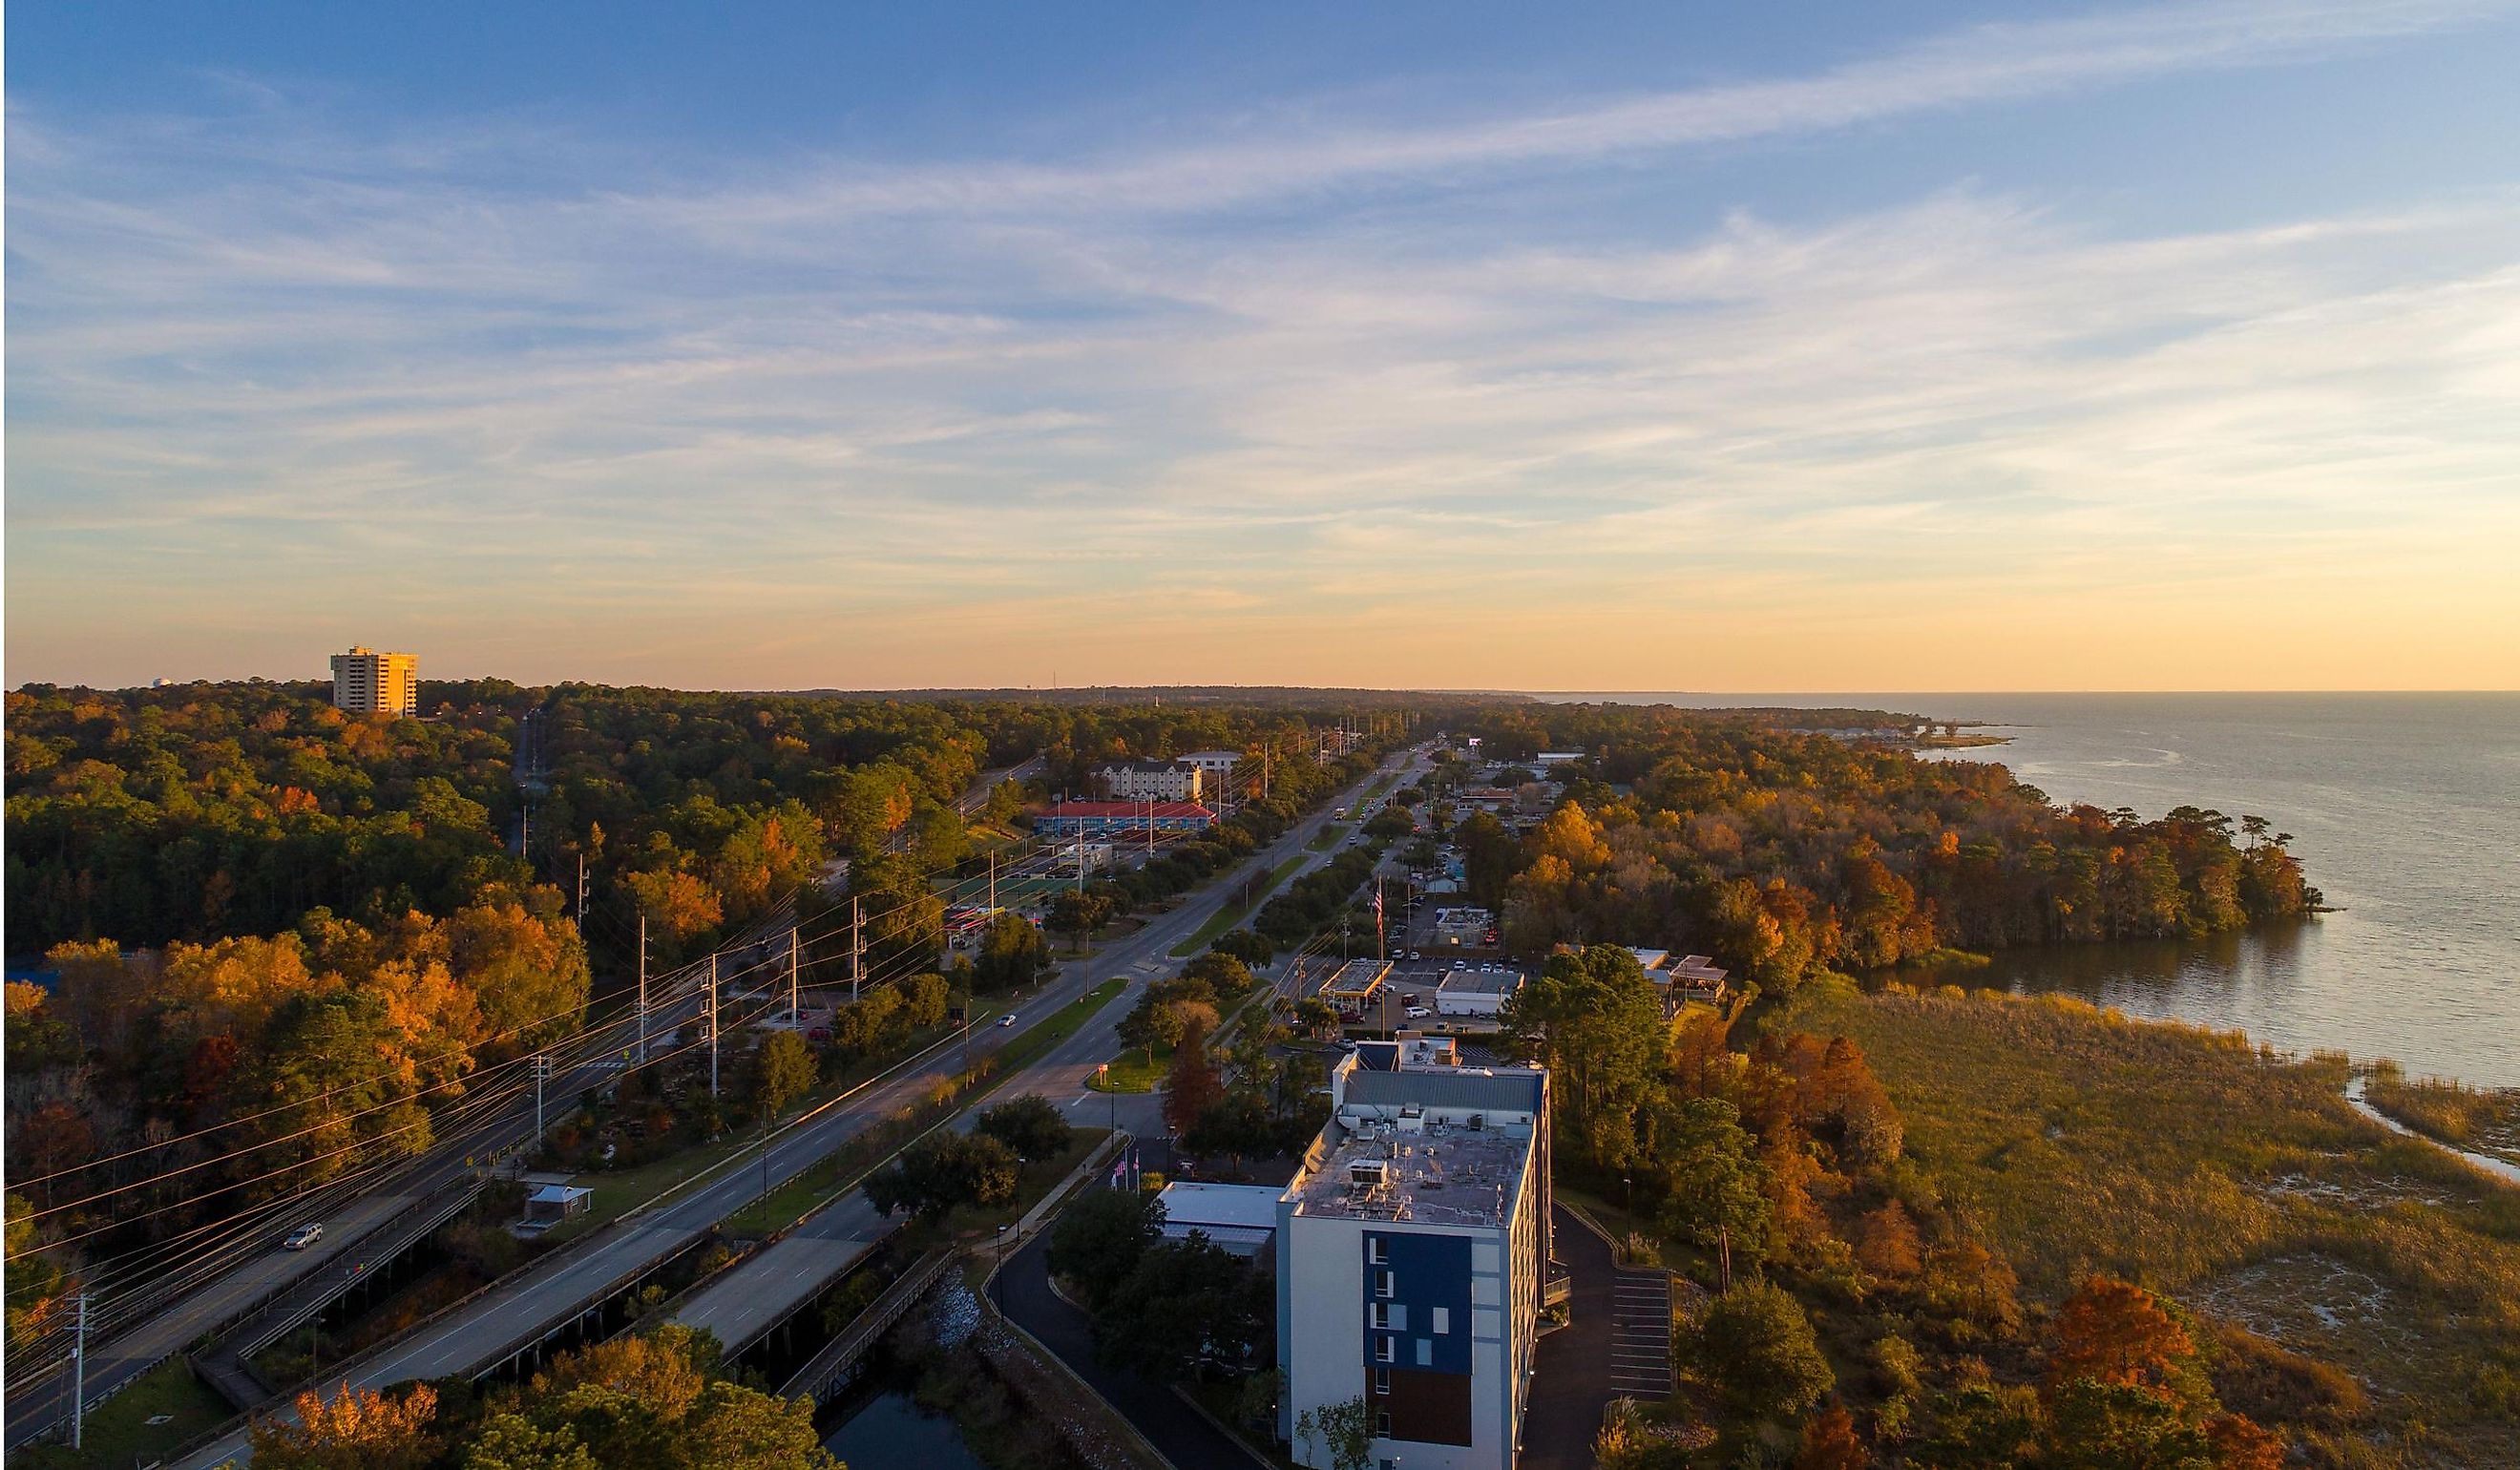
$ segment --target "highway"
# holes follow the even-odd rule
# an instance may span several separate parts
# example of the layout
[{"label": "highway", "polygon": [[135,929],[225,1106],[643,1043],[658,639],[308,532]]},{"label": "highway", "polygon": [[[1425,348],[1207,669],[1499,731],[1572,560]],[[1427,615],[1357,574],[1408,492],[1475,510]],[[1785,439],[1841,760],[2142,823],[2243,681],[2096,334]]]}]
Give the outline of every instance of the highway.
[{"label": "highway", "polygon": [[[465,1307],[340,1368],[348,1383],[372,1387],[472,1371],[574,1312],[597,1289],[679,1249],[759,1195],[763,1172],[757,1152],[745,1152],[653,1210],[629,1217],[522,1270]],[[1308,850],[1332,809],[1380,775],[1406,772],[1417,758],[1404,750],[1261,852],[1095,956],[1067,963],[1022,1009],[1075,1003],[1096,980],[1123,976],[1130,985],[1087,1025],[991,1096],[1038,1091],[1057,1098],[1084,1091],[1084,1078],[1118,1049],[1114,1027],[1145,983],[1179,967],[1168,954],[1220,909],[1238,882],[1301,854],[1305,872],[1333,855]],[[800,1118],[773,1137],[768,1174],[778,1180],[828,1155],[878,1118],[919,1100],[932,1083],[962,1068],[964,1046],[952,1040],[901,1065],[876,1082]],[[784,1255],[775,1247],[746,1265],[764,1274],[746,1278],[768,1294],[827,1270],[831,1259],[864,1251],[866,1231],[881,1227],[859,1194],[829,1211],[823,1231],[790,1238],[801,1242]],[[729,1278],[687,1304],[685,1319],[709,1321],[730,1338],[740,1337],[746,1315]],[[241,1430],[178,1462],[202,1470],[248,1455]],[[976,1049],[991,1050],[1018,1033],[991,1025],[971,1038]]]},{"label": "highway", "polygon": [[[1101,1126],[1124,1111],[1133,1134],[1160,1128],[1159,1101],[1154,1095],[1104,1096],[1086,1088],[1097,1067],[1120,1053],[1117,1027],[1148,981],[1176,973],[1181,963],[1169,952],[1204,924],[1236,885],[1298,855],[1304,860],[1282,878],[1272,893],[1333,859],[1338,848],[1317,853],[1309,847],[1338,804],[1354,804],[1358,792],[1380,775],[1412,770],[1415,755],[1405,751],[1280,838],[1278,842],[1173,911],[1073,969],[1076,988],[1118,975],[1129,983],[1091,1019],[1024,1071],[1000,1083],[982,1103],[1034,1092],[1061,1102],[1077,1126]],[[854,1190],[790,1233],[691,1297],[672,1320],[713,1330],[729,1348],[747,1343],[817,1293],[883,1238],[893,1226]],[[977,1117],[977,1107],[960,1114],[956,1125],[966,1128]],[[1023,1008],[1037,1017],[1042,1002]]]},{"label": "highway", "polygon": [[[166,1299],[135,1322],[89,1346],[84,1391],[91,1405],[202,1336],[219,1332],[276,1293],[360,1262],[362,1241],[382,1225],[464,1184],[478,1161],[527,1141],[532,1133],[533,1106],[530,1087],[472,1122],[441,1117],[446,1134],[415,1160],[368,1171],[290,1206],[256,1207],[195,1259],[172,1261],[144,1290]],[[611,1078],[618,1057],[637,1036],[635,1013],[602,1024],[565,1049],[546,1089],[549,1097],[569,1098]],[[67,1365],[9,1384],[5,1444],[13,1451],[62,1421],[69,1411],[70,1376]],[[697,981],[684,981],[670,1004],[660,1001],[655,1028],[661,1031],[698,1013]],[[294,1253],[278,1249],[279,1236],[300,1221],[323,1221],[326,1234],[314,1247]],[[787,909],[746,936],[745,943],[787,932]]]}]

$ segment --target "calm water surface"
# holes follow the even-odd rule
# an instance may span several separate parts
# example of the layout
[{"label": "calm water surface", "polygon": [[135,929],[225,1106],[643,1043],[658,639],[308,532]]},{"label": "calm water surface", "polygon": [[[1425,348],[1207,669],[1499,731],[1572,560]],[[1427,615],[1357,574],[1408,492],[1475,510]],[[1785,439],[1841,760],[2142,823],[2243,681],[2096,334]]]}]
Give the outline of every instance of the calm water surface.
[{"label": "calm water surface", "polygon": [[952,1418],[927,1412],[916,1404],[906,1376],[883,1371],[863,1382],[832,1409],[837,1419],[825,1441],[825,1446],[853,1470],[887,1470],[891,1467],[916,1467],[920,1470],[986,1470],[982,1462],[966,1447]]},{"label": "calm water surface", "polygon": [[2393,1056],[2413,1072],[2520,1087],[2520,694],[2108,694],[1850,693],[1807,695],[1549,694],[1540,697],[1711,707],[1753,705],[1873,707],[1994,725],[2011,743],[1947,754],[1956,759],[1999,761],[2056,800],[2130,807],[2153,818],[2182,803],[2265,817],[2296,838],[2291,846],[2336,912],[2296,927],[2190,944],[2121,944],[2014,951],[1997,956],[1996,967],[1953,976],[1963,983],[2068,992],[2135,1013],[2238,1027],[2287,1049],[2343,1048],[2360,1057]]}]

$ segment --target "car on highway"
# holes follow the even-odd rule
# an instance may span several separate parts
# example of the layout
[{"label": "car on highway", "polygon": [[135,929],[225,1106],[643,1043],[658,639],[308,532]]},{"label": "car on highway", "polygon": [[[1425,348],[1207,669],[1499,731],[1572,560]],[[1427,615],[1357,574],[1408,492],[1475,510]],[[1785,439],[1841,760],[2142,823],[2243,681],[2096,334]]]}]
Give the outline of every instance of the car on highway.
[{"label": "car on highway", "polygon": [[1406,1018],[1414,1020],[1427,1018],[1431,1013],[1430,1009],[1422,1005],[1410,1005],[1405,1012]]},{"label": "car on highway", "polygon": [[283,1249],[300,1251],[308,1248],[320,1240],[323,1232],[322,1223],[306,1223],[292,1229],[282,1242]]},{"label": "car on highway", "polygon": [[1014,1014],[1011,1012],[1001,1018],[997,1024],[1001,1027],[1011,1027],[1014,1025],[1016,1018]]}]

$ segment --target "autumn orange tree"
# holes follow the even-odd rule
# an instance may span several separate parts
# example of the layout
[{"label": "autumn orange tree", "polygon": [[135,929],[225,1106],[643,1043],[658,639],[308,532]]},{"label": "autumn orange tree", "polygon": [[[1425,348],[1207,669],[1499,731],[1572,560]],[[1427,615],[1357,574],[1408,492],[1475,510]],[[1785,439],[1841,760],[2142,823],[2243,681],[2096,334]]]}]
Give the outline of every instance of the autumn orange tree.
[{"label": "autumn orange tree", "polygon": [[2041,1397],[2048,1418],[2048,1462],[2062,1470],[2102,1470],[2119,1465],[2192,1466],[2204,1470],[2272,1470],[2283,1460],[2280,1438],[2243,1416],[2223,1411],[2203,1371],[2193,1337],[2166,1301],[2132,1283],[2093,1275],[2061,1306]]},{"label": "autumn orange tree", "polygon": [[432,1432],[437,1408],[437,1392],[424,1382],[397,1396],[381,1390],[355,1389],[343,1381],[330,1400],[319,1391],[302,1392],[293,1403],[294,1421],[277,1417],[257,1418],[248,1429],[253,1463],[268,1470],[419,1470],[435,1459],[440,1444]]}]

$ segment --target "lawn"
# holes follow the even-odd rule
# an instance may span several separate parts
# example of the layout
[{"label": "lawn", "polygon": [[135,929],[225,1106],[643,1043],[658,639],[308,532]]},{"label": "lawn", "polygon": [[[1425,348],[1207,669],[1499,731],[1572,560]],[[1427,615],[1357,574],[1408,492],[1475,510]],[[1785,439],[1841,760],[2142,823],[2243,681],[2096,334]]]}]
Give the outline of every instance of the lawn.
[{"label": "lawn", "polygon": [[[22,1464],[29,1470],[68,1470],[71,1467],[118,1467],[151,1463],[170,1449],[227,1421],[234,1413],[225,1400],[197,1380],[180,1358],[152,1368],[118,1394],[89,1411],[84,1424],[82,1448],[74,1452],[65,1444],[34,1447],[11,1452],[7,1459],[12,1469]],[[149,1418],[167,1415],[167,1423],[151,1425]]]},{"label": "lawn", "polygon": [[1332,823],[1325,825],[1324,829],[1307,844],[1315,852],[1327,852],[1334,849],[1350,829],[1345,824]]},{"label": "lawn", "polygon": [[1100,1076],[1089,1080],[1090,1089],[1110,1092],[1144,1093],[1152,1091],[1168,1070],[1174,1049],[1171,1046],[1159,1045],[1154,1047],[1151,1061],[1145,1048],[1131,1048],[1109,1062],[1106,1071]]},{"label": "lawn", "polygon": [[1206,921],[1189,938],[1169,951],[1172,958],[1185,958],[1194,957],[1220,936],[1243,920],[1272,894],[1292,870],[1303,863],[1304,859],[1297,857],[1288,859],[1270,871],[1255,887],[1250,902],[1223,908]]}]

